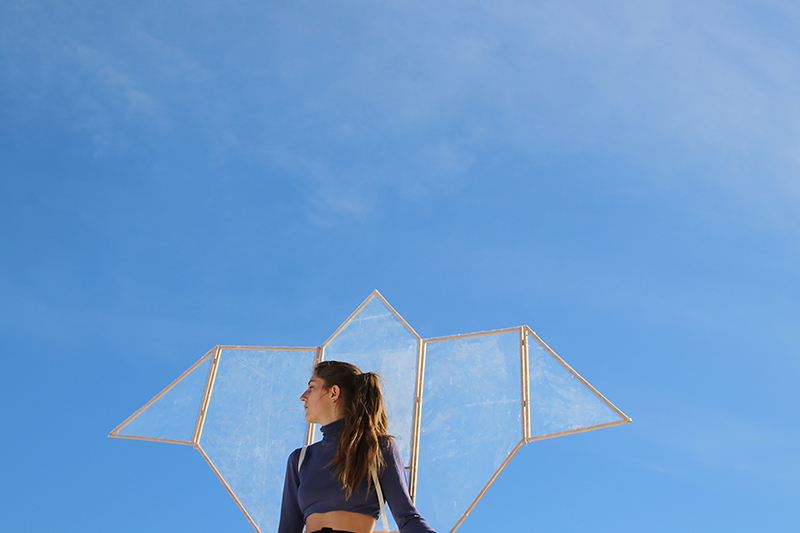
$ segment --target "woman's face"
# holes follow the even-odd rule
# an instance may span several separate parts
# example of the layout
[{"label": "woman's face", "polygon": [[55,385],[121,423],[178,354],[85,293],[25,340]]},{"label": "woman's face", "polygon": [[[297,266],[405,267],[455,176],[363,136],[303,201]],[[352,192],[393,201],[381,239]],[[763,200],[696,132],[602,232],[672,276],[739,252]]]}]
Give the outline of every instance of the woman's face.
[{"label": "woman's face", "polygon": [[328,388],[323,380],[315,375],[313,375],[309,381],[307,390],[301,395],[300,400],[304,402],[305,420],[312,423],[316,423],[324,425],[336,420],[335,400],[337,395],[333,389],[338,389],[338,387]]}]

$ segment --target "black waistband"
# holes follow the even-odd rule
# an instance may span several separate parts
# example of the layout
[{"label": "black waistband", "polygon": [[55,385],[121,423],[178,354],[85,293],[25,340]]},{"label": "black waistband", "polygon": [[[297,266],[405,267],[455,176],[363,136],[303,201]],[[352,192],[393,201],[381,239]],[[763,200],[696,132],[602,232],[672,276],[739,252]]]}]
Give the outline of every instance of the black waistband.
[{"label": "black waistband", "polygon": [[352,533],[352,532],[340,530],[334,530],[328,527],[324,527],[321,529],[310,533]]}]

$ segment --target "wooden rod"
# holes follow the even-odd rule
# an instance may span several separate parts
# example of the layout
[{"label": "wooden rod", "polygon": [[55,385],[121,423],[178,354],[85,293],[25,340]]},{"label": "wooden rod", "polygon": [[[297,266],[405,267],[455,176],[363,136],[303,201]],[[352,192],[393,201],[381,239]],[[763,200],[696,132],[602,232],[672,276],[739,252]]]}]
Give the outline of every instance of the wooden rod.
[{"label": "wooden rod", "polygon": [[436,342],[482,336],[493,335],[518,331],[520,327],[513,327],[511,328],[507,328],[482,332],[478,332],[465,334],[461,334],[448,336],[425,339],[425,343]]},{"label": "wooden rod", "polygon": [[193,440],[195,447],[198,447],[206,417],[212,391],[216,376],[222,349],[220,346],[217,346],[210,366],[203,400],[196,424]]},{"label": "wooden rod", "polygon": [[178,444],[187,445],[192,445],[193,443],[189,441],[176,440],[170,439],[149,437],[145,437],[129,435],[109,435],[110,438],[116,438],[138,440],[158,442]]},{"label": "wooden rod", "polygon": [[530,394],[528,364],[528,346],[527,335],[524,325],[519,328],[520,334],[520,367],[521,371],[522,425],[523,440],[530,436]]},{"label": "wooden rod", "polygon": [[467,510],[461,517],[455,525],[450,531],[450,533],[454,533],[467,517],[497,478],[513,457],[526,442],[522,439],[514,448],[479,494]]},{"label": "wooden rod", "polygon": [[195,447],[207,462],[232,498],[254,528],[259,533],[261,533],[261,530],[243,506],[214,464],[199,444]]},{"label": "wooden rod", "polygon": [[421,431],[422,401],[425,364],[426,353],[425,348],[425,343],[421,338],[418,343],[418,349],[415,388],[414,411],[413,418],[412,435],[409,480],[409,491],[413,503],[415,503],[418,471],[419,463],[419,447]]},{"label": "wooden rod", "polygon": [[588,388],[612,409],[621,417],[631,423],[633,421],[606,398],[596,389],[590,384],[569,365],[552,350],[545,342],[540,339],[536,333],[531,331],[531,333],[544,348],[561,364]]},{"label": "wooden rod", "polygon": [[376,289],[373,294],[379,298],[384,304],[407,329],[419,340],[421,340],[421,338],[416,332],[405,320],[389,303]]},{"label": "wooden rod", "polygon": [[585,432],[626,424],[633,421],[629,418],[625,419],[592,426],[559,432],[545,435],[528,438],[526,442],[530,443],[531,442],[537,441]]},{"label": "wooden rod", "polygon": [[334,332],[321,346],[325,346],[330,343],[359,312],[366,306],[368,302],[379,294],[377,290],[374,290],[358,307]]},{"label": "wooden rod", "polygon": [[274,347],[252,346],[228,346],[222,345],[219,349],[226,350],[264,350],[287,351],[313,351],[317,349],[316,347]]},{"label": "wooden rod", "polygon": [[[307,426],[306,436],[305,441],[307,446],[313,444],[314,440],[315,432],[315,424],[309,422]],[[318,364],[324,360],[324,345],[316,348],[316,354],[314,362],[314,368]]]}]

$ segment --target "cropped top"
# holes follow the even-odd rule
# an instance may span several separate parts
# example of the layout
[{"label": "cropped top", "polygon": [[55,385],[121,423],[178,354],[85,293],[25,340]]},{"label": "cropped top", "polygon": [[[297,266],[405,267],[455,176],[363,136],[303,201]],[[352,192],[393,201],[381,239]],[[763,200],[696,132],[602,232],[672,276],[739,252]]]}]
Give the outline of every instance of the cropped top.
[{"label": "cropped top", "polygon": [[[307,447],[305,456],[298,473],[298,462],[301,449],[295,450],[289,457],[286,472],[278,533],[301,533],[306,520],[311,514],[335,511],[347,511],[368,515],[378,519],[380,512],[378,499],[373,485],[367,490],[367,479],[346,499],[346,491],[342,488],[336,475],[331,472],[331,463],[336,453],[344,420],[340,419],[322,427],[323,440]],[[402,459],[396,446],[390,438],[380,445],[385,465],[378,476],[384,497],[390,508],[401,533],[435,533],[416,509],[409,496]]]}]

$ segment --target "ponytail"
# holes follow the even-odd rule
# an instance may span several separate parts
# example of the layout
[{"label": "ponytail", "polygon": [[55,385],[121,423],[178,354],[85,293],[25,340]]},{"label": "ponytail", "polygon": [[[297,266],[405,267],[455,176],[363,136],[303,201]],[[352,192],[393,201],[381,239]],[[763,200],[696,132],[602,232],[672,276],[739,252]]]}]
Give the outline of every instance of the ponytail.
[{"label": "ponytail", "polygon": [[381,452],[381,442],[391,437],[387,432],[388,422],[381,387],[381,378],[376,374],[371,372],[363,373],[352,364],[334,361],[323,361],[316,366],[314,374],[322,379],[328,388],[337,385],[341,388],[344,410],[344,426],[341,433],[337,452],[332,462],[332,470],[337,476],[347,498],[351,496],[353,491],[366,477],[369,486],[371,482],[370,470],[374,469],[379,473],[383,466],[383,456]]}]

